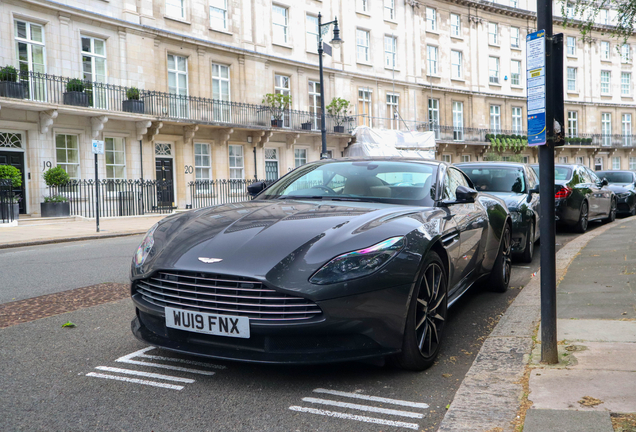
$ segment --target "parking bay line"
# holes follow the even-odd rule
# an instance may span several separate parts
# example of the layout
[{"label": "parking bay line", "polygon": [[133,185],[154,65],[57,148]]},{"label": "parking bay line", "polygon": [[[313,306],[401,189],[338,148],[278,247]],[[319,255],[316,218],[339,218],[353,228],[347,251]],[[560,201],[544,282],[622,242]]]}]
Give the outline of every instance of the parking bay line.
[{"label": "parking bay line", "polygon": [[355,393],[351,393],[319,388],[312,391],[316,393],[321,393],[333,395],[372,401],[403,406],[425,409],[429,408],[429,405],[425,403],[420,403],[386,398],[366,395]]},{"label": "parking bay line", "polygon": [[139,354],[135,357],[140,358],[144,358],[158,360],[168,361],[199,366],[208,367],[216,369],[222,369],[220,370],[226,369],[226,366],[212,364],[184,359],[175,358],[143,354]]},{"label": "parking bay line", "polygon": [[126,382],[145,385],[176,390],[183,390],[184,386],[170,384],[132,378],[123,377],[105,374],[91,372],[86,374],[86,376],[108,379]]},{"label": "parking bay line", "polygon": [[215,372],[196,369],[187,368],[176,366],[165,365],[157,363],[147,362],[132,360],[123,357],[114,361],[130,364],[146,366],[159,368],[178,371],[198,374],[211,376],[215,374]]},{"label": "parking bay line", "polygon": [[419,425],[414,423],[409,423],[364,416],[343,413],[296,406],[290,406],[289,409],[293,411],[310,413],[343,419],[347,419],[370,423],[380,424],[389,426],[402,427],[417,430],[419,429]]},{"label": "parking bay line", "polygon": [[97,366],[95,369],[101,370],[109,372],[125,374],[129,375],[142,376],[149,378],[163,379],[163,380],[179,382],[188,383],[193,383],[196,381],[194,379],[175,377],[161,374],[151,373],[133,370],[123,369],[104,366]]},{"label": "parking bay line", "polygon": [[413,418],[424,418],[424,414],[414,412],[402,411],[363,405],[334,401],[330,400],[311,398],[307,397],[302,399],[303,401],[311,403],[354,409],[362,411],[366,411]]}]

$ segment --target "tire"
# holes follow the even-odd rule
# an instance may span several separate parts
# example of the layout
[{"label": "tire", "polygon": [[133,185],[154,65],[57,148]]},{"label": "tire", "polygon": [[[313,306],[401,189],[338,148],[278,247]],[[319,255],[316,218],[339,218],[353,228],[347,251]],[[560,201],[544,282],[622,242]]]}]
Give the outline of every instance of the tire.
[{"label": "tire", "polygon": [[630,211],[629,216],[635,216],[636,214],[636,205],[634,205],[634,206]]},{"label": "tire", "polygon": [[578,233],[583,233],[587,230],[588,222],[588,206],[587,201],[584,201],[581,206],[581,208],[578,222],[574,226],[574,231]]},{"label": "tire", "polygon": [[534,222],[531,222],[526,238],[526,246],[523,253],[521,258],[522,262],[527,263],[532,262],[534,250],[534,237],[535,231]]},{"label": "tire", "polygon": [[617,210],[617,203],[615,199],[612,199],[608,216],[604,221],[605,223],[609,223],[613,222],[616,218]]},{"label": "tire", "polygon": [[402,345],[402,352],[393,357],[393,362],[400,368],[416,371],[422,371],[432,366],[440,350],[443,331],[447,315],[447,293],[448,279],[441,259],[437,253],[430,251],[425,259],[420,279],[413,293],[409,307]]},{"label": "tire", "polygon": [[489,280],[489,286],[492,291],[500,293],[504,293],[508,290],[510,278],[511,266],[511,231],[510,226],[506,224],[503,231],[499,249]]}]

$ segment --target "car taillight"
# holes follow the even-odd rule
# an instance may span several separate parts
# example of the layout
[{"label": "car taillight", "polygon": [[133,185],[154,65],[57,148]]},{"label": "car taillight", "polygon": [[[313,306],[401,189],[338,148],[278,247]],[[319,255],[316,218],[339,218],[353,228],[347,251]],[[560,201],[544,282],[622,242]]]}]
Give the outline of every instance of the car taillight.
[{"label": "car taillight", "polygon": [[569,197],[572,193],[574,191],[570,188],[566,186],[561,188],[555,195],[555,199],[561,199]]}]

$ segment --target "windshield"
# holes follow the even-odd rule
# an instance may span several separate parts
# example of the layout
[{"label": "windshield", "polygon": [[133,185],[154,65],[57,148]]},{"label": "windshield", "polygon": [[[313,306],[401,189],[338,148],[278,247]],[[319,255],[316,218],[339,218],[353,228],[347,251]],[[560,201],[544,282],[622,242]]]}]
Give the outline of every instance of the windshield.
[{"label": "windshield", "polygon": [[437,164],[430,164],[388,161],[335,161],[326,163],[320,162],[307,164],[295,170],[266,189],[257,199],[313,199],[382,202],[412,205],[432,205],[431,189],[435,184]]},{"label": "windshield", "polygon": [[602,179],[602,178],[606,178],[609,183],[633,183],[633,177],[631,173],[619,172],[596,172],[597,176]]},{"label": "windshield", "polygon": [[524,193],[526,188],[523,169],[519,167],[477,167],[473,168],[467,167],[460,167],[464,173],[468,175],[478,191],[501,192],[507,192]]},{"label": "windshield", "polygon": [[[569,180],[571,177],[572,173],[572,169],[568,167],[557,167],[559,166],[555,167],[555,180]],[[537,175],[538,178],[540,174],[540,172],[539,165],[532,165],[532,167],[535,171]]]}]

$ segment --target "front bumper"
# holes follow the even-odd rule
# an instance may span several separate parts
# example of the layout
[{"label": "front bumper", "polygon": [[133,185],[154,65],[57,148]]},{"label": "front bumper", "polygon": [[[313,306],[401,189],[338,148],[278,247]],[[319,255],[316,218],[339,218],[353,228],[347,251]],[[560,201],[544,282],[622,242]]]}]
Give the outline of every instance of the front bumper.
[{"label": "front bumper", "polygon": [[617,200],[617,213],[620,214],[627,214],[631,213],[633,206],[634,205],[629,203],[629,197],[618,197]]},{"label": "front bumper", "polygon": [[323,312],[321,316],[303,323],[250,324],[250,339],[242,339],[196,333],[166,327],[163,308],[146,302],[139,294],[133,294],[132,298],[136,308],[136,316],[131,325],[132,332],[138,339],[155,346],[178,352],[213,358],[249,362],[291,364],[312,364],[348,361],[389,355],[401,351],[408,301],[411,285],[404,285],[351,296],[317,302]]}]

